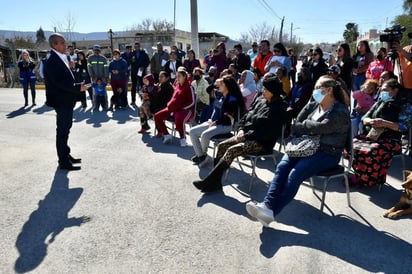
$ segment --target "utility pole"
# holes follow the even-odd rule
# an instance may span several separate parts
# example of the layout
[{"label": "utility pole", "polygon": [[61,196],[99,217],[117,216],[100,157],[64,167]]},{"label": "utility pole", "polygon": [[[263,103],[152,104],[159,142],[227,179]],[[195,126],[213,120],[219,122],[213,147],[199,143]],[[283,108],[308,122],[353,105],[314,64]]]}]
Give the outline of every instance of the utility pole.
[{"label": "utility pole", "polygon": [[282,42],[283,30],[283,26],[285,17],[283,16],[282,20],[281,21],[281,26],[279,36],[279,42],[283,43]]},{"label": "utility pole", "polygon": [[285,20],[285,16],[283,16],[282,21],[280,23],[280,27],[279,38],[279,42],[282,43],[283,29],[283,23]]},{"label": "utility pole", "polygon": [[191,38],[192,48],[197,56],[199,56],[199,49],[198,22],[198,21],[197,0],[190,0],[191,8]]},{"label": "utility pole", "polygon": [[112,29],[108,29],[110,30],[108,31],[110,39],[111,53],[113,52],[113,33]]},{"label": "utility pole", "polygon": [[172,45],[176,45],[176,0],[174,0],[174,14],[173,29],[173,41]]},{"label": "utility pole", "polygon": [[290,44],[292,45],[293,30],[293,23],[291,23],[290,36]]}]

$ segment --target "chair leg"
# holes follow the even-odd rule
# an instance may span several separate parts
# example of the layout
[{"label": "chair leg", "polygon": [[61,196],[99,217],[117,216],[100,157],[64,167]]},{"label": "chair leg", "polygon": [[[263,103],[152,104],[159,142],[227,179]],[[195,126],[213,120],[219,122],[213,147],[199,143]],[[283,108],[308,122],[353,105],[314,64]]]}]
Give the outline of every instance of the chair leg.
[{"label": "chair leg", "polygon": [[348,207],[351,207],[350,196],[349,181],[348,174],[346,174],[344,175],[345,183],[346,193],[347,197],[347,201]]},{"label": "chair leg", "polygon": [[256,170],[255,172],[258,157],[252,156],[250,158],[252,170],[251,175],[249,186],[249,192],[251,192],[253,186],[254,180],[256,176]]},{"label": "chair leg", "polygon": [[313,194],[315,194],[315,186],[313,177],[311,177],[309,181],[310,181],[310,183],[312,190]]},{"label": "chair leg", "polygon": [[326,192],[329,181],[329,178],[325,178],[324,185],[323,183],[322,195],[321,204],[320,211],[323,212],[323,210],[325,203]]}]

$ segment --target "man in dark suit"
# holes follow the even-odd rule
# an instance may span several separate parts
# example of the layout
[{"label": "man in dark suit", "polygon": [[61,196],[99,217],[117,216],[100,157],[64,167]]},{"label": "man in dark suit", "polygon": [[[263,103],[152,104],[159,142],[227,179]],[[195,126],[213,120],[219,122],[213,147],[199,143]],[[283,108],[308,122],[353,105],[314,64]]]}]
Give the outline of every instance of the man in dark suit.
[{"label": "man in dark suit", "polygon": [[59,168],[67,170],[79,170],[80,166],[73,166],[74,163],[80,163],[81,159],[73,158],[70,154],[70,148],[68,145],[68,140],[73,118],[73,109],[81,93],[87,90],[88,86],[83,82],[78,84],[70,68],[66,54],[67,45],[65,39],[61,34],[54,33],[49,36],[49,43],[51,47],[50,55],[45,63],[44,70],[46,89],[46,105],[53,107],[56,112],[56,145],[58,158]]}]

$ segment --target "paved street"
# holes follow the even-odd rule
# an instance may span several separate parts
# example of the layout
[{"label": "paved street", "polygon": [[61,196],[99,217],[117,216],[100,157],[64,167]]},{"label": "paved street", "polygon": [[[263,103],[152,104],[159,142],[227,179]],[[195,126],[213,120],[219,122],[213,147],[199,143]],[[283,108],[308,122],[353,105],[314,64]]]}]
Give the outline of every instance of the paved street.
[{"label": "paved street", "polygon": [[[387,184],[379,191],[377,187],[369,189],[351,189],[352,208],[347,207],[345,190],[339,180],[330,185],[326,198],[327,208],[323,214],[319,210],[320,202],[309,188],[301,187],[295,199],[267,229],[248,217],[244,206],[250,199],[262,201],[267,188],[267,183],[273,177],[274,163],[270,159],[258,162],[258,177],[253,190],[249,192],[249,170],[246,166],[243,172],[235,162],[224,182],[224,193],[204,196],[192,186],[192,181],[207,174],[210,168],[200,169],[190,163],[193,147],[180,148],[177,140],[171,145],[165,145],[151,134],[137,135],[139,127],[137,112],[133,107],[123,111],[93,114],[89,109],[82,111],[77,104],[69,142],[74,156],[83,158],[81,171],[65,172],[58,169],[55,148],[55,112],[42,104],[45,98],[43,89],[38,91],[37,106],[23,109],[23,97],[21,89],[0,89],[0,269],[1,273],[250,273],[411,273],[412,251],[412,230],[411,215],[395,221],[383,218],[382,213],[399,199],[401,192],[401,157],[395,158]],[[412,169],[412,159],[406,156],[407,166]]]}]

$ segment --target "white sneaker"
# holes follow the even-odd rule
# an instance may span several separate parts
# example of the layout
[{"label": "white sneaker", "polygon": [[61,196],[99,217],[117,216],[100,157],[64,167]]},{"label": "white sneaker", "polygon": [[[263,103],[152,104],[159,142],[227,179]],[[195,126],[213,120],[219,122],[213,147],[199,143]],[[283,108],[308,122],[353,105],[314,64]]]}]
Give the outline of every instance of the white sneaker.
[{"label": "white sneaker", "polygon": [[180,139],[180,146],[182,147],[186,147],[187,145],[186,139]]},{"label": "white sneaker", "polygon": [[268,227],[270,222],[274,221],[273,211],[268,208],[262,201],[262,203],[258,203],[251,201],[250,202],[246,204],[246,209],[249,215],[257,219],[263,226]]},{"label": "white sneaker", "polygon": [[172,141],[173,136],[169,134],[167,134],[163,136],[163,143],[166,144],[171,143]]}]

